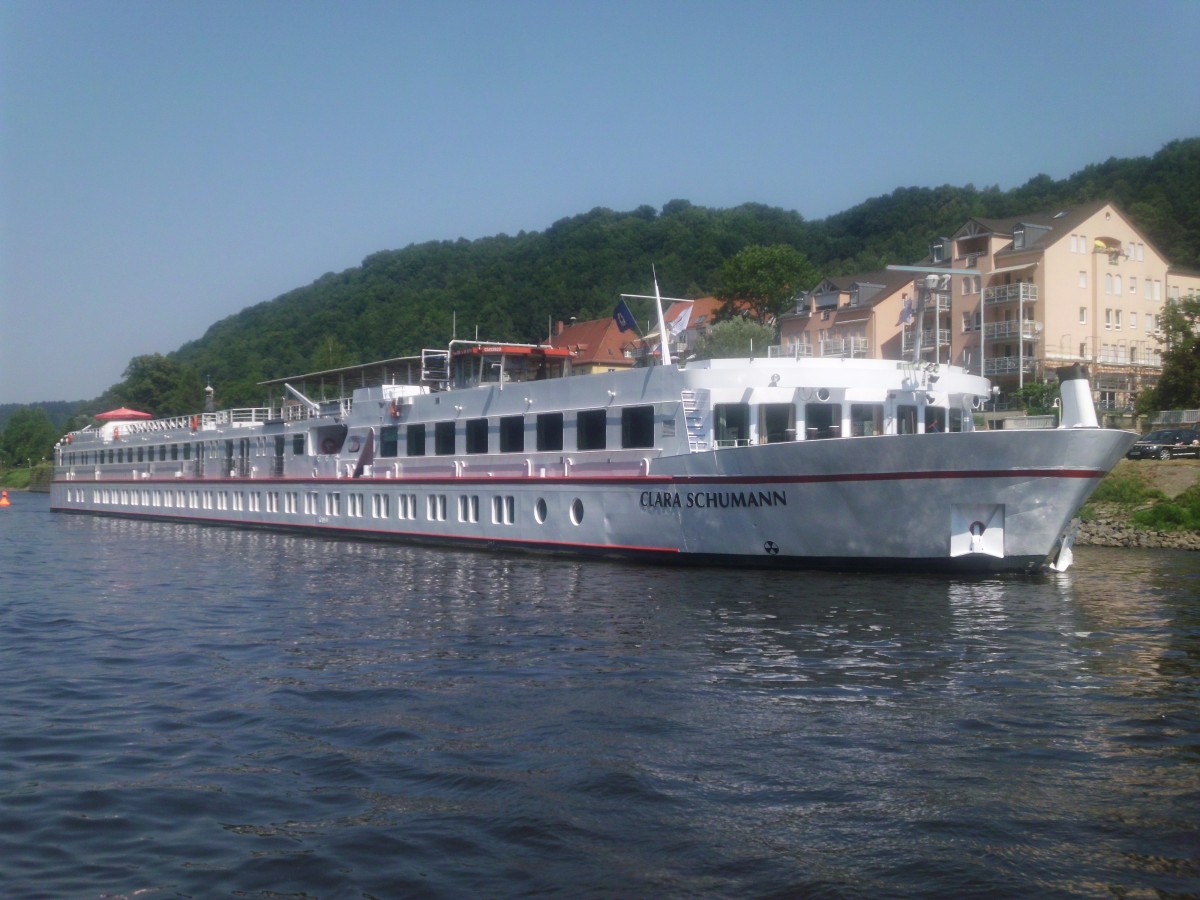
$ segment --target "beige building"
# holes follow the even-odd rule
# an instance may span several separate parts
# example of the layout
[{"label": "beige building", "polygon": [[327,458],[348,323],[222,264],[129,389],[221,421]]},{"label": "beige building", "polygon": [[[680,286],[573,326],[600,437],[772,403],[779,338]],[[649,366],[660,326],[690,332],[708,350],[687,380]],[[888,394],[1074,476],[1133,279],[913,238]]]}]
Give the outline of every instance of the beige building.
[{"label": "beige building", "polygon": [[1088,364],[1097,401],[1102,410],[1131,408],[1139,391],[1155,384],[1161,371],[1161,314],[1171,290],[1168,263],[1127,218],[1109,202],[1098,202],[1072,209],[1000,220],[971,219],[951,237],[934,244],[930,262],[956,270],[952,282],[953,329],[951,347],[953,360],[989,377],[1006,394],[1028,381],[1052,377],[1054,367],[1080,362]]},{"label": "beige building", "polygon": [[[779,318],[780,338],[779,355],[813,357],[901,358],[907,347],[906,334],[901,324],[906,302],[911,309],[916,300],[912,273],[885,270],[846,276],[827,277],[811,291],[800,296],[793,311]],[[946,298],[946,315],[950,311]]]},{"label": "beige building", "polygon": [[[1155,384],[1162,368],[1161,325],[1164,305],[1173,299],[1200,294],[1200,274],[1172,268],[1125,215],[1110,203],[1097,202],[1076,208],[1004,219],[972,218],[953,235],[935,241],[929,257],[908,270],[828,280],[798,300],[796,312],[781,320],[781,355],[791,355],[799,344],[801,355],[836,355],[852,346],[854,354],[878,358],[909,358],[918,348],[921,359],[955,363],[989,378],[1000,390],[1000,401],[1026,382],[1054,378],[1053,369],[1081,361],[1089,366],[1097,404],[1102,409],[1131,409],[1139,391]],[[914,315],[904,314],[905,296],[913,301]]]}]

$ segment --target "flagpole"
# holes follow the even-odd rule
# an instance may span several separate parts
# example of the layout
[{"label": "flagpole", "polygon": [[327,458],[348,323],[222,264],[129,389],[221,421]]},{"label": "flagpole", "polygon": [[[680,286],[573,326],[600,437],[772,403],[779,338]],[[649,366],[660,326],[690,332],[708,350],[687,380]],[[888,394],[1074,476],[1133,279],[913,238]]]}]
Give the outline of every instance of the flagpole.
[{"label": "flagpole", "polygon": [[665,323],[664,313],[655,270],[652,265],[652,273],[654,277],[655,296],[660,340],[661,354],[661,364],[665,366],[672,362],[668,345],[668,335]]}]

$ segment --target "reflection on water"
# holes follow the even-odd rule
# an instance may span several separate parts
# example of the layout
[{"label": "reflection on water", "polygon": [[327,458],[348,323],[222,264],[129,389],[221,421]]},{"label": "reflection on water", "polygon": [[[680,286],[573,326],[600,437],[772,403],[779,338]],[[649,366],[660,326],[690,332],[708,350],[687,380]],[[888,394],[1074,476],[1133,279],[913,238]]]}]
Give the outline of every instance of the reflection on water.
[{"label": "reflection on water", "polygon": [[1077,548],[1075,569],[1046,577],[978,580],[658,568],[461,553],[223,529],[51,515],[24,496],[16,515],[0,517],[0,575],[10,587],[0,602],[0,879],[10,896],[460,896],[466,894],[882,896],[1185,895],[1196,887],[1200,560],[1189,554]]}]

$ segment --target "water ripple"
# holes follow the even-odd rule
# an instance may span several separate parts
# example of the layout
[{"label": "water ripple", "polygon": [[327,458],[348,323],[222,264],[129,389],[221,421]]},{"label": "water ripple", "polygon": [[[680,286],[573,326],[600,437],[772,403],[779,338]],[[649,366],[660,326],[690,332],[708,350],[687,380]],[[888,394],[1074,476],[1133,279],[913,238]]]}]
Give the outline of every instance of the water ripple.
[{"label": "water ripple", "polygon": [[1033,579],[951,579],[683,570],[510,558],[160,524],[48,515],[44,500],[24,494],[0,519],[0,679],[0,882],[12,897],[453,897],[472,895],[849,897],[1182,896],[1196,893],[1200,750],[1200,561],[1188,554],[1079,548],[1072,572]]}]

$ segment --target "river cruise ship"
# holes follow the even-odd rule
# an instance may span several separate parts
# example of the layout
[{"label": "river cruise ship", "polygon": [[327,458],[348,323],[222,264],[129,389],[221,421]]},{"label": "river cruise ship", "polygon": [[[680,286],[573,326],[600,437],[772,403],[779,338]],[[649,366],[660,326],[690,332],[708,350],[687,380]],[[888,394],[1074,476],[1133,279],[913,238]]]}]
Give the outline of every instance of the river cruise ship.
[{"label": "river cruise ship", "polygon": [[509,551],[723,565],[976,572],[1029,571],[1066,563],[1072,519],[1099,481],[1133,444],[1135,434],[1099,428],[1083,370],[1061,371],[1061,427],[1038,430],[976,430],[974,414],[990,398],[988,380],[949,365],[864,359],[762,358],[678,362],[588,375],[572,375],[569,350],[537,345],[454,341],[447,350],[425,352],[402,377],[382,363],[337,373],[340,383],[357,378],[359,386],[334,399],[310,398],[312,376],[272,383],[281,393],[266,406],[157,419],[120,409],[65,437],[56,448],[51,507],[59,511]]}]

